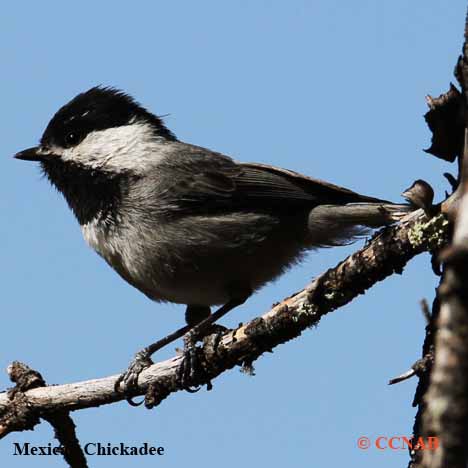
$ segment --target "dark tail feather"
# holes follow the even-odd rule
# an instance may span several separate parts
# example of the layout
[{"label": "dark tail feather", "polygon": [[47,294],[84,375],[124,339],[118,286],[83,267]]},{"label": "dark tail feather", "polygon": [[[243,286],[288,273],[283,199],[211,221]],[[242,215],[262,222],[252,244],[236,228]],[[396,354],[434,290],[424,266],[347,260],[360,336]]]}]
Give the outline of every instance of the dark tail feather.
[{"label": "dark tail feather", "polygon": [[346,205],[320,205],[310,211],[308,223],[310,238],[310,243],[311,247],[318,246],[331,246],[347,244],[364,235],[369,231],[369,228],[376,228],[394,223],[404,217],[405,215],[414,210],[413,206],[401,204],[383,203],[354,203]]}]

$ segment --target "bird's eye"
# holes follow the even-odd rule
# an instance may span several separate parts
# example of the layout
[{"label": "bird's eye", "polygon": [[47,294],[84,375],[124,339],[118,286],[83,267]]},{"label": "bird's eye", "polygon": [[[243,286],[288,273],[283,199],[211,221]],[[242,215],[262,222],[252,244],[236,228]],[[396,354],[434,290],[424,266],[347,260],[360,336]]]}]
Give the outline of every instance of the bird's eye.
[{"label": "bird's eye", "polygon": [[70,147],[79,143],[81,139],[81,135],[77,132],[69,132],[65,137],[65,143],[67,147]]}]

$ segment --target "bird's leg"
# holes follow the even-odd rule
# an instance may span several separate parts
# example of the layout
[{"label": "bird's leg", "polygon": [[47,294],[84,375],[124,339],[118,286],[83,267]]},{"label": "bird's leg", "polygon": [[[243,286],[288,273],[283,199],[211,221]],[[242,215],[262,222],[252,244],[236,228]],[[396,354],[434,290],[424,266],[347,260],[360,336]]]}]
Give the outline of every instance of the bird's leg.
[{"label": "bird's leg", "polygon": [[196,325],[205,319],[210,316],[211,311],[209,306],[187,305],[185,314],[185,318],[186,324],[192,327]]},{"label": "bird's leg", "polygon": [[236,307],[244,303],[250,294],[250,292],[235,299],[232,299],[227,303],[221,307],[215,312],[190,329],[184,337],[184,351],[183,360],[178,370],[177,377],[177,381],[180,387],[191,392],[199,390],[190,388],[200,370],[200,368],[197,357],[197,351],[195,345],[198,340],[206,335],[215,322]]},{"label": "bird's leg", "polygon": [[[179,329],[160,340],[152,344],[137,352],[133,360],[126,371],[118,377],[114,385],[115,392],[119,392],[121,384],[124,392],[127,393],[136,389],[139,374],[146,368],[153,364],[151,357],[155,352],[185,335],[190,329],[210,315],[210,308],[207,306],[196,306],[188,305],[185,316],[187,325]],[[135,405],[130,396],[127,400],[130,404]]]}]

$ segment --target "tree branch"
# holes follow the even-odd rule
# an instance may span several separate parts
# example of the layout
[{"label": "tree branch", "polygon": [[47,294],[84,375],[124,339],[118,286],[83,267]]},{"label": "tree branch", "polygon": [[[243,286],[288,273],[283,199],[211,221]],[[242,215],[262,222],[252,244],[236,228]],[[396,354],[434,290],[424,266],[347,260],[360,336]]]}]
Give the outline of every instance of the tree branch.
[{"label": "tree branch", "polygon": [[456,69],[456,75],[462,87],[464,115],[464,144],[463,157],[459,159],[461,170],[461,181],[457,190],[459,194],[459,201],[455,206],[453,211],[456,216],[455,228],[452,245],[444,250],[441,256],[446,266],[443,281],[438,291],[440,309],[435,338],[435,359],[428,390],[424,398],[426,407],[422,419],[424,437],[435,436],[439,439],[439,449],[423,453],[421,468],[442,468],[448,466],[452,468],[465,468],[468,458],[468,292],[466,286],[468,275],[468,114],[466,110],[468,106],[468,16],[465,25],[465,38],[462,55],[459,60]]},{"label": "tree branch", "polygon": [[[430,219],[421,209],[407,216],[400,224],[386,228],[376,234],[364,247],[318,277],[304,289],[276,305],[265,314],[234,330],[229,330],[220,336],[214,335],[205,338],[203,346],[198,351],[204,372],[197,384],[206,384],[223,372],[237,365],[243,365],[245,370],[251,370],[253,362],[262,354],[287,341],[297,337],[306,329],[316,325],[324,315],[348,303],[378,282],[395,273],[401,273],[407,262],[417,254],[430,250],[437,250],[446,244],[449,223],[444,215],[440,214]],[[32,389],[23,394],[32,410],[43,416],[58,411],[72,411],[120,401],[125,397],[113,390],[117,375],[94,380]],[[154,396],[146,401],[146,407],[154,407],[170,394],[179,390],[176,383],[176,373],[182,357],[178,356],[155,364],[140,374],[135,395],[144,395],[150,387]],[[12,405],[6,393],[0,393],[0,438],[13,430],[21,430],[21,424],[5,417]]]},{"label": "tree branch", "polygon": [[[443,282],[439,289],[440,310],[435,342],[435,359],[428,391],[425,396],[426,409],[423,418],[424,437],[435,436],[439,438],[439,448],[435,451],[428,451],[423,454],[422,467],[441,468],[448,466],[452,468],[465,467],[468,456],[468,448],[466,442],[468,438],[468,291],[466,285],[468,274],[468,171],[463,169],[463,188],[464,194],[459,208],[453,244],[441,254],[446,265],[446,269]],[[465,146],[464,167],[468,169],[468,130]]]},{"label": "tree branch", "polygon": [[0,432],[3,436],[14,430],[20,430],[33,429],[35,425],[39,423],[39,416],[51,424],[54,430],[55,436],[59,442],[62,450],[62,455],[71,468],[87,468],[87,463],[82,449],[76,435],[74,423],[68,412],[63,410],[48,412],[44,414],[31,406],[23,393],[34,388],[43,388],[47,385],[40,373],[15,360],[8,368],[8,373],[12,381],[16,383],[16,387],[9,391],[7,394],[9,401],[8,409],[3,418],[4,423],[0,427]]}]

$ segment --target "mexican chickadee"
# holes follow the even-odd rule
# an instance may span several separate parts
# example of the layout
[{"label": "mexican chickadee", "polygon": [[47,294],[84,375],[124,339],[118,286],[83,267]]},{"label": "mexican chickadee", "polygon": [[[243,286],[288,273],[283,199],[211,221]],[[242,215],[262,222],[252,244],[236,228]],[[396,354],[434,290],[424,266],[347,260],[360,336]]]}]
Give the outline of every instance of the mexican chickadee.
[{"label": "mexican chickadee", "polygon": [[[348,242],[368,228],[374,228],[392,223],[411,210],[410,205],[397,205],[290,171],[263,164],[237,162],[225,155],[179,141],[159,118],[146,110],[125,93],[112,88],[95,87],[75,97],[58,111],[49,123],[38,145],[14,155],[17,159],[39,161],[43,171],[53,185],[62,193],[80,224],[85,241],[124,279],[154,301],[186,304],[186,326],[139,352],[128,369],[116,382],[116,390],[122,387],[130,394],[142,369],[151,364],[150,354],[185,334],[185,352],[178,383],[188,389],[195,370],[194,344],[217,319],[247,299],[253,292],[279,276],[289,267],[298,262],[306,251],[319,247],[340,245]],[[222,305],[213,315],[209,313],[212,305]]]}]

